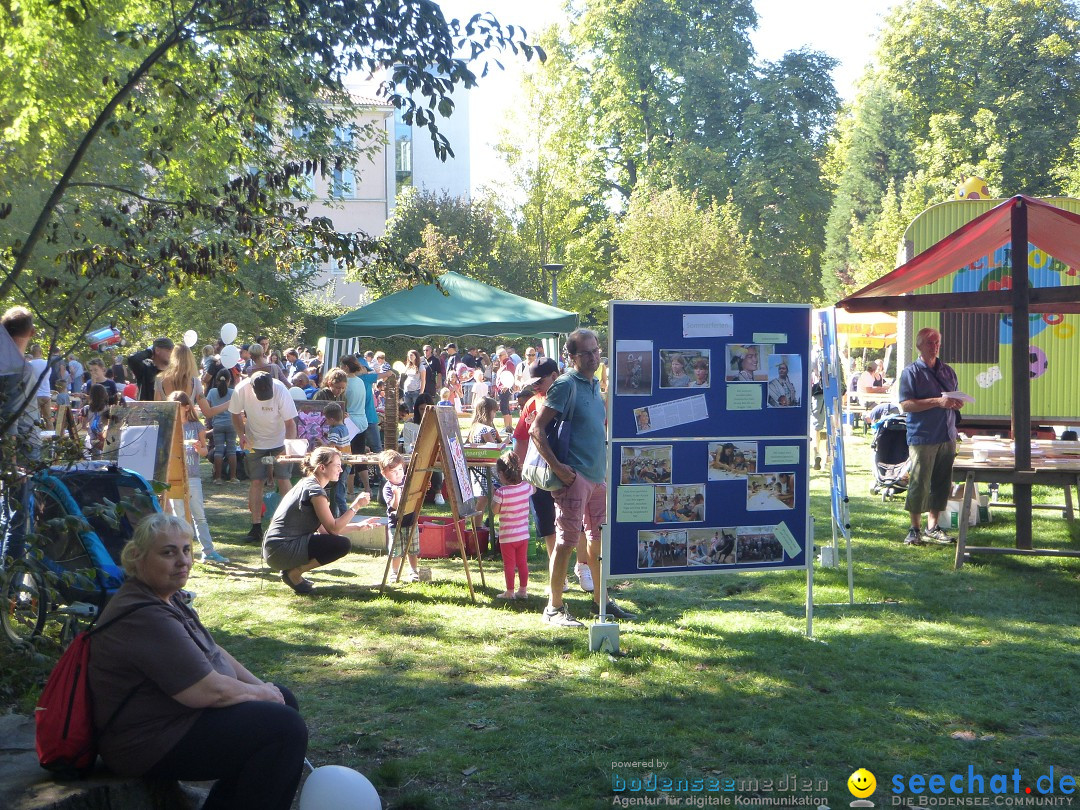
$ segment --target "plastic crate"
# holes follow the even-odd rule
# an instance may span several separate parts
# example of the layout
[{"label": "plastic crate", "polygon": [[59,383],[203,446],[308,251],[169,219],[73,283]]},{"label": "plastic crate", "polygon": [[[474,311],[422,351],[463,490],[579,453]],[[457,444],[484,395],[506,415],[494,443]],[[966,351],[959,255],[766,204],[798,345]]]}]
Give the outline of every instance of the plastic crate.
[{"label": "plastic crate", "polygon": [[[482,527],[477,530],[470,529],[464,532],[467,555],[473,557],[487,553],[489,546],[489,531],[486,527]],[[457,538],[453,534],[451,525],[451,536],[449,540],[450,549],[453,554],[458,554],[458,549]]]},{"label": "plastic crate", "polygon": [[[445,558],[457,553],[458,547],[453,518],[446,517],[420,516],[418,522],[420,556],[427,558]],[[462,519],[461,526],[464,532],[464,523]]]}]

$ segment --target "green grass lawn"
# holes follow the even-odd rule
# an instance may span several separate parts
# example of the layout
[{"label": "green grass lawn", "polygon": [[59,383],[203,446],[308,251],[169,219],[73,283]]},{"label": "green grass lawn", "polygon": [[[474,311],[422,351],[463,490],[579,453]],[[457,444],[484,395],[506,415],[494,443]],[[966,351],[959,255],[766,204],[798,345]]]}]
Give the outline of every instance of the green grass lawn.
[{"label": "green grass lawn", "polygon": [[[311,730],[310,757],[315,764],[343,763],[368,775],[391,807],[591,808],[612,806],[614,796],[651,795],[612,791],[614,783],[645,778],[736,780],[734,792],[671,792],[682,797],[779,796],[781,779],[814,780],[833,808],[852,801],[845,781],[862,766],[877,775],[876,806],[892,806],[893,774],[992,774],[1020,771],[1027,786],[1053,767],[1056,780],[1080,767],[1078,720],[1080,559],[983,557],[954,572],[952,547],[904,547],[907,518],[900,498],[885,504],[870,494],[868,441],[858,436],[848,444],[856,601],[849,605],[846,567],[816,570],[814,638],[805,637],[805,571],[614,582],[619,601],[640,615],[622,628],[620,656],[588,653],[586,631],[553,629],[542,623],[544,561],[532,560],[529,601],[507,604],[493,598],[503,588],[500,562],[484,561],[488,584],[469,602],[460,560],[429,560],[434,580],[377,593],[385,559],[358,553],[310,575],[319,587],[317,597],[297,598],[260,565],[258,550],[239,541],[248,529],[244,488],[204,485],[218,548],[238,565],[197,567],[188,587],[198,592],[196,607],[218,641],[256,673],[294,689]],[[1035,545],[1080,547],[1079,533],[1055,512],[1035,513]],[[810,483],[819,546],[830,538],[828,478],[819,472]],[[1013,515],[999,508],[993,524],[973,530],[971,543],[1011,544]],[[578,591],[569,594],[570,611],[585,617],[590,597]],[[1036,494],[1061,503],[1061,491]]]}]

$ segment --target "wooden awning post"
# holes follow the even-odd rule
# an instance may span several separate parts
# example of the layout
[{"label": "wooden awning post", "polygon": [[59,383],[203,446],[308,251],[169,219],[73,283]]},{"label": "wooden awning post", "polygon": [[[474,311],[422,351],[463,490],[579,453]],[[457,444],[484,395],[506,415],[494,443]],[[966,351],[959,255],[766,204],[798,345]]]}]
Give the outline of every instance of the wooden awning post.
[{"label": "wooden awning post", "polygon": [[[1016,198],[1016,204],[1011,211],[1012,341],[1012,426],[1014,445],[1015,471],[1031,470],[1030,352],[1028,253],[1028,207],[1022,198]],[[1027,549],[1032,548],[1032,488],[1030,484],[1015,483],[1013,487],[1016,519],[1016,548]]]}]

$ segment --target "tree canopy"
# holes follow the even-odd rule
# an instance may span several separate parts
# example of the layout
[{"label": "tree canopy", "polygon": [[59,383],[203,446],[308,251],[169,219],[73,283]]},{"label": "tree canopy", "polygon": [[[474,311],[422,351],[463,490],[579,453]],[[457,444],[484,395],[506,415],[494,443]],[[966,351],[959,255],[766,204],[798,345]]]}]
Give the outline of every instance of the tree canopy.
[{"label": "tree canopy", "polygon": [[[568,30],[546,32],[541,40],[550,58],[529,80],[515,138],[503,150],[523,191],[524,234],[549,261],[562,261],[567,268],[560,278],[560,301],[571,288],[587,292],[577,304],[588,323],[585,307],[599,312],[604,300],[588,300],[588,292],[606,288],[607,277],[630,281],[622,266],[629,256],[619,245],[621,220],[629,216],[637,188],[677,189],[707,216],[723,209],[740,223],[740,239],[748,240],[762,296],[770,300],[806,300],[817,294],[830,190],[822,179],[822,163],[838,101],[830,76],[834,60],[814,51],[794,51],[773,62],[756,62],[748,34],[757,20],[750,0],[722,3],[688,0],[655,3],[642,0],[586,0],[573,6]],[[660,251],[653,255],[675,255],[679,241]],[[650,190],[637,203],[661,201]],[[621,280],[613,288],[628,289]]]},{"label": "tree canopy", "polygon": [[[222,277],[235,289],[245,265],[270,263],[281,277],[293,276],[295,268],[332,258],[363,276],[366,258],[384,249],[366,234],[338,233],[329,217],[309,217],[303,177],[357,161],[376,135],[362,129],[343,139],[341,130],[356,127],[358,102],[345,90],[347,73],[393,66],[383,93],[410,121],[428,129],[437,153],[452,155],[452,147],[438,131],[435,114],[452,115],[454,88],[474,86],[493,49],[534,55],[522,32],[483,13],[465,22],[448,21],[432,0],[404,0],[394,4],[333,0],[191,0],[166,7],[146,0],[87,4],[73,0],[27,0],[0,11],[0,40],[7,58],[0,74],[0,216],[0,300],[25,300],[56,334],[79,332],[99,318],[115,318],[193,280]],[[424,277],[421,271],[398,264],[396,273]]]},{"label": "tree canopy", "polygon": [[829,217],[822,281],[827,300],[835,300],[844,291],[892,269],[896,248],[906,226],[927,205],[949,199],[964,176],[978,175],[988,181],[992,195],[1055,195],[1080,189],[1075,176],[1080,99],[1080,15],[1072,0],[909,0],[894,7],[880,33],[876,61],[863,78],[859,94],[840,122],[827,166],[837,190]]}]

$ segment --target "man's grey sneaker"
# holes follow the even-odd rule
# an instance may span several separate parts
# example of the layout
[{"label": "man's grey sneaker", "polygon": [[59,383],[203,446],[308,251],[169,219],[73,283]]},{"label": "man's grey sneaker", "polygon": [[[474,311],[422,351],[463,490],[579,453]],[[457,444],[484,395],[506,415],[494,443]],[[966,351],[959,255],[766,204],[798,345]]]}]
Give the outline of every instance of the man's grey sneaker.
[{"label": "man's grey sneaker", "polygon": [[[619,620],[633,620],[637,615],[619,607],[614,601],[609,599],[605,611],[606,616],[612,618]],[[600,611],[599,606],[594,600],[591,604],[591,611],[593,615],[599,615]]]},{"label": "man's grey sneaker", "polygon": [[911,527],[904,541],[906,545],[920,546],[925,544],[924,543],[919,534],[918,530],[913,527]]},{"label": "man's grey sneaker", "polygon": [[955,539],[948,535],[940,526],[937,526],[932,529],[928,529],[923,532],[923,537],[936,543],[945,544],[955,543]]},{"label": "man's grey sneaker", "polygon": [[582,623],[571,616],[564,605],[557,608],[550,606],[546,607],[543,613],[543,617],[546,622],[553,625],[563,627],[583,627]]}]

